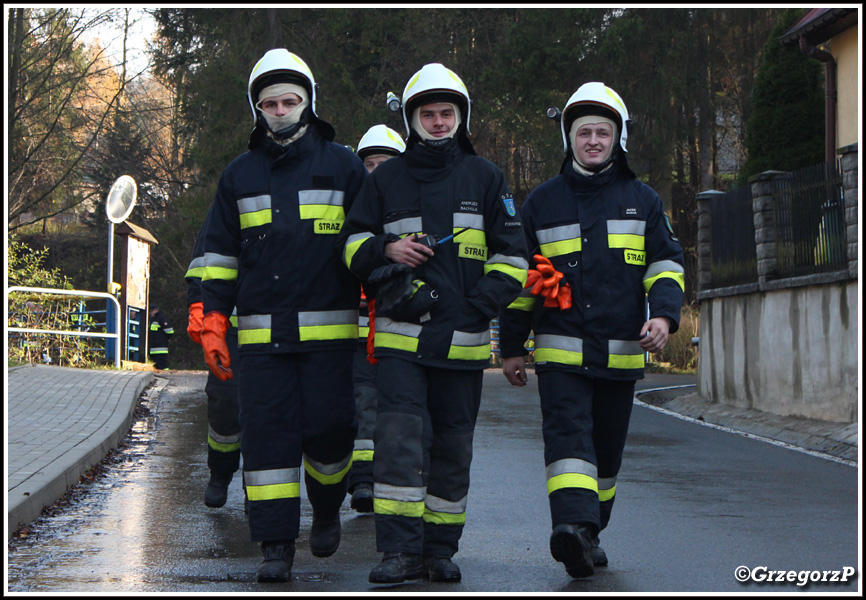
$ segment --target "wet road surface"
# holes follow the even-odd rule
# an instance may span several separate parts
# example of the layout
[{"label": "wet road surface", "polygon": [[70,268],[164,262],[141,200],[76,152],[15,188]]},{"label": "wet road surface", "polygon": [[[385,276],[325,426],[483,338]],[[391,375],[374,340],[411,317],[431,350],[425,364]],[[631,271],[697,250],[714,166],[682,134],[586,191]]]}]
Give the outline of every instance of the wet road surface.
[{"label": "wet road surface", "polygon": [[[207,479],[205,373],[177,372],[158,376],[159,395],[152,393],[124,448],[111,456],[104,471],[31,526],[26,538],[9,543],[7,585],[9,592],[76,593],[208,592],[387,593],[400,594],[498,592],[526,593],[673,592],[854,592],[860,589],[859,574],[846,584],[817,581],[801,587],[795,582],[737,582],[733,571],[739,566],[768,571],[838,571],[860,565],[858,525],[858,469],[674,418],[641,406],[635,406],[612,522],[601,538],[611,563],[586,580],[572,581],[548,553],[549,513],[546,499],[540,421],[534,373],[527,388],[511,388],[497,370],[486,373],[484,397],[476,435],[466,527],[455,561],[464,572],[461,584],[418,582],[382,587],[368,583],[367,574],[382,556],[375,552],[374,518],[343,507],[343,540],[335,556],[321,560],[310,555],[307,538],[312,512],[302,490],[302,522],[291,583],[262,585],[254,581],[260,558],[258,545],[249,541],[239,474],[232,482],[226,507],[207,509],[201,500]],[[638,389],[678,385],[682,378],[651,375]]]}]

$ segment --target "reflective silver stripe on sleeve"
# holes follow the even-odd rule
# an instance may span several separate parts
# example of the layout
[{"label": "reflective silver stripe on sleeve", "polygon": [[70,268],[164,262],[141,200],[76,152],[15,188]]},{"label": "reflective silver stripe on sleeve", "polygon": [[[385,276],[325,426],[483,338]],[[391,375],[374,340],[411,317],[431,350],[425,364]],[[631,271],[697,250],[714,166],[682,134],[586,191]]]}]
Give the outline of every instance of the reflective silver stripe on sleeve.
[{"label": "reflective silver stripe on sleeve", "polygon": [[238,269],[238,258],[236,257],[222,255],[214,253],[205,253],[203,257],[205,266],[209,268],[222,268],[236,270]]},{"label": "reflective silver stripe on sleeve", "polygon": [[487,261],[487,265],[492,263],[509,265],[518,269],[528,270],[529,266],[527,260],[520,257],[501,254],[495,254]]},{"label": "reflective silver stripe on sleeve", "polygon": [[644,275],[644,279],[649,279],[658,275],[664,272],[680,273],[684,273],[683,266],[674,261],[664,260],[651,263],[648,267]]}]

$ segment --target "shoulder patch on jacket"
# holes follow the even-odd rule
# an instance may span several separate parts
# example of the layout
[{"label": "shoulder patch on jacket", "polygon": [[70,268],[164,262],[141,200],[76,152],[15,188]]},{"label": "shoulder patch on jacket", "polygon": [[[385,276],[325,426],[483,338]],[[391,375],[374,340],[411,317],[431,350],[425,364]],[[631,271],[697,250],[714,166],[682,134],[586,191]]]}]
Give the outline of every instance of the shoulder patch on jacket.
[{"label": "shoulder patch on jacket", "polygon": [[510,194],[500,197],[506,212],[510,217],[515,217],[517,213],[516,207],[513,198]]}]

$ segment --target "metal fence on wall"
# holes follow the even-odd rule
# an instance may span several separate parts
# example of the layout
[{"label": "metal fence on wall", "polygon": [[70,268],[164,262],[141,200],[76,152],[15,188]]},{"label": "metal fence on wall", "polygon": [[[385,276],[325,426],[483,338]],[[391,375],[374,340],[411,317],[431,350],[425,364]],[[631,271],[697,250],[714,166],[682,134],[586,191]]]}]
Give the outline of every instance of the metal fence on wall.
[{"label": "metal fence on wall", "polygon": [[834,161],[803,169],[773,180],[774,192],[777,277],[782,278],[843,270],[847,269],[845,211],[840,164]]},{"label": "metal fence on wall", "polygon": [[729,191],[710,200],[711,224],[711,237],[712,277],[713,287],[723,287],[753,283],[758,281],[757,264],[751,186],[746,186]]}]

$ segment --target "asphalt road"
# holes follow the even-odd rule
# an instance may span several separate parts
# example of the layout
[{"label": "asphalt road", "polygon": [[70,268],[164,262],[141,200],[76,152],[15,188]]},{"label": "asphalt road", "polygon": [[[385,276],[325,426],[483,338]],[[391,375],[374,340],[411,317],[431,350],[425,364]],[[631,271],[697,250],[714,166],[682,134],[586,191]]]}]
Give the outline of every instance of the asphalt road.
[{"label": "asphalt road", "polygon": [[[367,582],[369,570],[381,559],[375,551],[374,518],[356,514],[343,504],[343,542],[335,556],[318,560],[308,552],[307,533],[312,517],[308,502],[302,501],[302,529],[291,583],[263,585],[254,582],[260,556],[257,544],[249,542],[239,475],[232,483],[227,506],[208,510],[201,501],[207,478],[205,443],[207,428],[203,373],[177,372],[157,377],[161,393],[148,403],[149,417],[138,422],[131,440],[104,473],[54,515],[38,520],[28,538],[9,545],[7,591],[18,592],[119,594],[157,592],[240,593],[252,592],[343,593],[587,593],[672,593],[857,592],[860,588],[858,469],[666,415],[643,405],[635,408],[611,526],[600,536],[611,563],[586,580],[572,581],[548,553],[549,517],[545,488],[540,421],[534,374],[527,388],[511,388],[498,371],[488,371],[475,443],[467,523],[456,560],[464,572],[460,584],[417,582],[381,588]],[[640,388],[678,386],[684,379],[652,376]],[[753,581],[740,583],[734,573],[741,565],[753,574]],[[792,572],[793,581],[765,581],[782,573]],[[849,582],[830,582],[836,572]],[[798,586],[800,574],[813,580]]]}]

